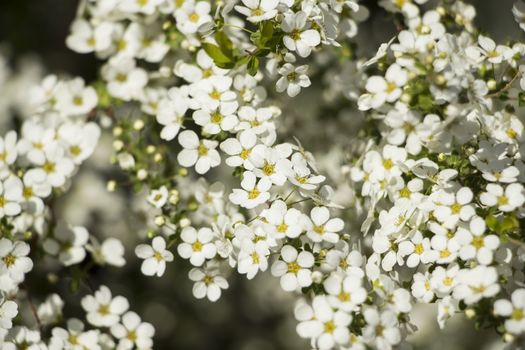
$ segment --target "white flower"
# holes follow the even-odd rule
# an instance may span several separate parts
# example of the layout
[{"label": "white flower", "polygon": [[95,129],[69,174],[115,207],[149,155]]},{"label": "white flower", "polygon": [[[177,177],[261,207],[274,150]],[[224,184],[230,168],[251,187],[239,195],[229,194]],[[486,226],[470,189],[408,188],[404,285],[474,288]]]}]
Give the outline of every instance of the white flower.
[{"label": "white flower", "polygon": [[313,241],[318,242],[326,241],[332,243],[336,243],[339,239],[339,234],[337,233],[343,229],[344,223],[341,219],[337,218],[330,219],[330,213],[327,207],[314,207],[310,213],[310,218],[307,218],[306,223],[307,236]]},{"label": "white flower", "polygon": [[502,299],[498,300],[494,303],[494,314],[505,317],[505,330],[513,334],[522,334],[525,330],[525,289],[518,289],[513,292],[511,296],[511,300]]},{"label": "white flower", "polygon": [[81,226],[71,226],[63,222],[59,222],[52,235],[45,240],[43,246],[46,252],[52,255],[57,255],[59,260],[66,266],[68,266],[82,262],[86,255],[85,245],[87,244],[89,238],[89,234],[86,228]]},{"label": "white flower", "polygon": [[264,210],[260,215],[265,218],[268,223],[264,226],[268,229],[268,233],[275,239],[282,239],[286,237],[291,238],[296,238],[304,231],[304,223],[303,214],[298,210],[294,208],[288,208],[285,202],[281,200],[277,200],[272,203],[270,208]]},{"label": "white flower", "polygon": [[458,284],[454,289],[454,298],[464,301],[467,305],[473,304],[483,298],[488,298],[497,294],[500,290],[500,286],[498,283],[498,274],[496,268],[480,265],[470,269],[462,269],[458,274]]},{"label": "white flower", "polygon": [[487,184],[486,188],[486,192],[481,193],[480,198],[481,203],[487,206],[497,206],[499,210],[506,212],[512,211],[521,206],[525,203],[524,189],[522,185],[517,183],[512,183],[503,190],[502,186],[495,184]]},{"label": "white flower", "polygon": [[108,238],[100,245],[96,240],[92,239],[92,244],[88,244],[86,248],[90,251],[94,259],[98,264],[103,265],[107,264],[113,266],[120,267],[124,266],[126,262],[124,258],[124,246],[120,240],[115,238]]},{"label": "white flower", "polygon": [[468,221],[475,213],[474,205],[470,204],[473,198],[473,193],[471,189],[467,187],[461,187],[456,193],[450,192],[444,190],[437,192],[435,196],[431,196],[436,204],[436,206],[433,212],[434,216],[448,228],[452,228],[455,227],[459,220]]},{"label": "white flower", "polygon": [[250,161],[253,166],[252,170],[257,177],[270,179],[272,183],[278,186],[283,186],[287,179],[286,175],[290,167],[290,162],[287,158],[291,155],[292,149],[289,144],[280,144],[273,147],[268,147],[261,144],[254,147]]},{"label": "white flower", "polygon": [[247,279],[252,279],[256,275],[259,270],[266,271],[268,264],[267,256],[269,252],[268,246],[266,242],[262,240],[255,242],[249,239],[243,239],[241,245],[241,249],[238,256],[238,272],[242,274],[246,274]]},{"label": "white flower", "polygon": [[305,88],[311,85],[311,82],[307,74],[308,69],[308,65],[303,65],[295,67],[290,63],[286,63],[277,71],[281,76],[276,83],[276,88],[277,92],[282,92],[286,90],[287,94],[291,97],[297,96],[302,88]]},{"label": "white flower", "polygon": [[98,100],[98,98],[94,88],[89,86],[85,87],[84,79],[76,78],[67,82],[61,82],[57,88],[55,95],[56,102],[55,107],[61,114],[68,116],[73,116],[86,114],[96,107]]},{"label": "white flower", "polygon": [[437,258],[438,252],[431,249],[430,243],[430,239],[426,237],[424,238],[420,231],[416,231],[412,238],[410,240],[406,240],[399,243],[399,252],[404,256],[408,256],[406,261],[406,265],[411,268],[418,266],[420,262],[426,264],[435,261]]},{"label": "white flower", "polygon": [[[367,299],[367,291],[362,286],[361,274],[351,271],[346,276],[338,273],[333,273],[324,281],[323,285],[326,291],[329,295],[328,299],[331,305],[336,308],[348,312],[352,312],[357,306],[362,304]],[[353,268],[359,271],[361,269]]]},{"label": "white flower", "polygon": [[402,87],[406,84],[408,77],[406,71],[397,64],[393,64],[387,70],[384,78],[381,76],[373,76],[367,79],[366,88],[368,93],[361,95],[358,102],[359,109],[362,110],[376,109],[382,106],[385,102],[392,103],[398,100],[402,93]]},{"label": "white flower", "polygon": [[155,331],[152,325],[147,322],[142,322],[139,316],[134,311],[129,311],[123,315],[121,323],[114,324],[111,328],[111,332],[119,341],[118,345],[116,349],[121,350],[129,350],[134,348],[143,349],[151,348],[153,344],[152,338],[154,335]]},{"label": "white flower", "polygon": [[267,132],[270,127],[272,123],[270,119],[274,117],[274,113],[271,108],[266,107],[260,108],[255,109],[249,106],[243,106],[239,108],[238,113],[237,113],[240,121],[238,127],[237,125],[236,130],[249,130],[258,135]]},{"label": "white flower", "polygon": [[392,349],[392,346],[398,344],[401,340],[401,335],[398,326],[398,322],[396,314],[393,311],[387,310],[380,313],[375,308],[367,308],[363,313],[365,320],[367,324],[363,331],[363,338],[377,349]]},{"label": "white flower", "polygon": [[298,252],[295,248],[289,245],[285,245],[281,250],[281,256],[282,260],[275,261],[271,269],[272,274],[276,277],[280,277],[280,284],[284,291],[294,291],[299,287],[301,288],[310,286],[313,282],[311,277],[312,273],[311,269],[314,263],[314,257],[310,252],[304,251]]},{"label": "white flower", "polygon": [[176,88],[171,88],[168,93],[168,98],[161,100],[158,106],[158,111],[156,117],[157,122],[163,126],[160,135],[162,139],[169,141],[175,138],[183,124],[184,118],[188,108],[187,96],[185,96]]},{"label": "white flower", "polygon": [[311,338],[314,342],[317,349],[326,350],[334,348],[337,344],[342,345],[347,343],[350,339],[350,333],[348,327],[352,319],[351,315],[341,310],[335,311],[330,305],[326,296],[315,296],[312,302],[312,306],[304,304],[298,304],[295,309],[295,316],[300,323],[297,326],[297,332],[303,338]]},{"label": "white flower", "polygon": [[169,195],[168,190],[166,186],[161,186],[160,188],[152,190],[149,195],[147,201],[152,205],[157,208],[161,208],[166,204]]},{"label": "white flower", "polygon": [[0,238],[0,276],[6,274],[16,282],[20,282],[24,280],[24,275],[33,268],[33,262],[28,256],[31,247],[26,243],[22,241],[18,241],[12,242],[11,240],[4,238]]},{"label": "white flower", "polygon": [[148,81],[148,77],[147,73],[144,69],[136,67],[136,62],[132,58],[124,57],[109,60],[109,63],[102,67],[101,73],[103,78],[107,81],[107,88],[110,95],[125,101],[140,97],[142,92]]},{"label": "white flower", "polygon": [[217,167],[220,163],[220,156],[216,149],[218,142],[216,141],[204,139],[200,140],[195,132],[191,130],[185,130],[179,134],[178,141],[183,148],[176,158],[181,166],[188,167],[195,165],[195,169],[198,174],[204,174],[209,171],[210,168]]},{"label": "white flower", "polygon": [[412,295],[419,301],[426,303],[430,303],[434,297],[434,293],[431,287],[431,284],[427,274],[423,275],[423,274],[419,272],[413,275],[413,282],[411,288]]},{"label": "white flower", "polygon": [[269,189],[271,188],[272,182],[267,178],[261,178],[258,182],[256,177],[251,171],[245,171],[243,174],[243,178],[241,184],[242,189],[233,189],[233,192],[229,196],[229,200],[233,203],[249,209],[254,208],[259,205],[266,202],[270,197]]},{"label": "white flower", "polygon": [[[498,64],[505,60],[509,59],[513,54],[512,50],[508,47],[503,45],[498,45],[490,38],[479,34],[478,38],[478,42],[481,50],[481,54],[487,58],[488,62],[495,64]],[[472,53],[467,51],[468,55]]]},{"label": "white flower", "polygon": [[44,149],[44,158],[37,163],[46,174],[46,182],[55,187],[59,187],[64,185],[67,178],[72,175],[75,168],[74,163],[70,158],[65,155],[64,147],[63,149],[58,142],[51,142]]},{"label": "white flower", "polygon": [[461,246],[459,253],[460,258],[467,261],[476,258],[480,264],[487,265],[492,264],[494,251],[499,247],[500,241],[498,236],[492,234],[490,235],[485,235],[486,224],[482,217],[475,216],[470,222],[468,230],[464,228],[458,228],[456,235],[457,240]]},{"label": "white flower", "polygon": [[248,21],[255,23],[265,20],[271,19],[275,17],[277,13],[277,7],[279,3],[279,0],[242,0],[243,6],[235,6],[235,9],[240,13],[246,16]]},{"label": "white flower", "polygon": [[0,297],[0,328],[6,329],[10,329],[12,326],[12,320],[18,313],[18,306],[15,302],[10,300],[6,300],[2,297]]},{"label": "white flower", "polygon": [[76,19],[71,26],[71,34],[66,39],[66,45],[71,49],[79,53],[101,52],[108,49],[111,44],[111,34],[113,27],[111,23],[105,22],[100,23],[93,27],[89,22],[83,19]]},{"label": "white flower", "polygon": [[95,149],[101,134],[100,127],[94,123],[63,123],[58,130],[58,136],[65,149],[68,156],[78,165],[91,156]]},{"label": "white flower", "polygon": [[144,275],[151,276],[156,275],[159,277],[164,274],[166,267],[166,261],[171,262],[173,259],[173,255],[170,251],[166,249],[166,243],[163,237],[157,236],[152,241],[152,245],[142,244],[138,245],[135,250],[135,254],[140,258],[144,260],[141,266],[141,270]]},{"label": "white flower", "polygon": [[23,186],[22,182],[18,177],[14,176],[9,176],[4,182],[0,181],[0,218],[7,216],[13,216],[17,215],[21,212],[21,208],[20,204],[23,200]]},{"label": "white flower", "polygon": [[49,347],[49,350],[86,348],[94,350],[101,350],[99,343],[99,331],[97,330],[84,331],[84,324],[79,320],[75,318],[67,320],[67,330],[59,327],[52,328],[52,335]]},{"label": "white flower", "polygon": [[203,265],[206,259],[210,260],[214,258],[217,252],[216,246],[212,242],[213,236],[214,238],[213,232],[210,228],[204,227],[199,229],[198,231],[194,228],[190,226],[183,229],[181,233],[181,238],[183,242],[179,244],[177,249],[180,256],[185,259],[189,259],[191,264],[198,267]]},{"label": "white flower", "polygon": [[224,141],[220,144],[220,149],[224,152],[230,156],[225,161],[228,166],[233,167],[243,166],[246,170],[252,170],[253,166],[250,161],[250,156],[253,148],[257,142],[257,137],[255,133],[251,130],[246,130],[237,134],[237,138],[229,138]]},{"label": "white flower", "polygon": [[37,313],[41,323],[45,325],[50,325],[59,322],[61,318],[62,320],[63,312],[64,301],[58,294],[54,293],[47,296],[45,302],[44,302],[38,306]]},{"label": "white flower", "polygon": [[17,142],[17,133],[14,131],[10,131],[5,134],[4,138],[0,137],[0,170],[4,166],[13,164],[16,160],[18,155]]},{"label": "white flower", "polygon": [[215,135],[222,131],[231,131],[238,123],[238,119],[235,113],[237,109],[237,103],[230,102],[226,102],[220,104],[216,109],[209,109],[205,107],[194,112],[192,117],[197,125],[203,126],[203,132],[208,134]]},{"label": "white flower", "polygon": [[458,283],[459,279],[458,280],[459,266],[456,264],[450,264],[446,269],[442,266],[438,266],[433,270],[431,275],[430,282],[432,289],[439,296],[444,295],[448,295],[452,290]]},{"label": "white flower", "polygon": [[189,279],[195,282],[193,289],[193,294],[195,298],[200,299],[207,297],[210,301],[215,302],[220,298],[221,294],[221,289],[228,289],[228,283],[225,278],[219,275],[219,271],[215,268],[211,269],[207,269],[193,268],[189,273]]},{"label": "white flower", "polygon": [[184,1],[181,7],[175,11],[176,24],[178,29],[185,34],[191,34],[196,33],[199,27],[204,24],[213,20],[209,14],[211,7],[210,3],[206,1]]},{"label": "white flower", "polygon": [[113,298],[110,289],[103,285],[92,295],[88,295],[81,299],[82,308],[87,312],[86,318],[89,323],[96,327],[110,327],[118,323],[122,314],[128,310],[129,306],[127,299],[121,296],[117,296]]},{"label": "white flower", "polygon": [[291,51],[297,51],[298,55],[302,57],[306,57],[310,55],[312,48],[320,44],[320,35],[318,31],[314,29],[306,29],[307,15],[304,11],[298,11],[300,12],[290,14],[285,16],[282,23],[282,29],[286,34],[283,38],[284,45]]}]

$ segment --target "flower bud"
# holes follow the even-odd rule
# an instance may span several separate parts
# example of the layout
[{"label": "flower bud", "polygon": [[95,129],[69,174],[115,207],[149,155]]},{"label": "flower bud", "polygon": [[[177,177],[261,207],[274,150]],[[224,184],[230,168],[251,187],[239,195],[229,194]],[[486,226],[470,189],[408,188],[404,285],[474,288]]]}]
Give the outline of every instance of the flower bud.
[{"label": "flower bud", "polygon": [[114,192],[115,190],[117,185],[116,181],[112,180],[111,180],[107,182],[106,188],[108,192]]}]

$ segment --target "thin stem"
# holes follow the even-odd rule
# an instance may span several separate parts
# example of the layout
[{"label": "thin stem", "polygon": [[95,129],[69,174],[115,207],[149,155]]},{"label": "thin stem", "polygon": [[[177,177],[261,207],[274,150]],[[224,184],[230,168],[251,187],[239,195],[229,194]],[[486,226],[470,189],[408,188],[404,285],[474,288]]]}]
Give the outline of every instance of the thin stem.
[{"label": "thin stem", "polygon": [[224,27],[225,26],[237,29],[242,30],[250,34],[253,34],[256,33],[245,28],[238,26],[227,23],[224,23]]},{"label": "thin stem", "polygon": [[30,306],[31,311],[35,319],[39,329],[42,331],[42,324],[37,312],[37,310],[34,304],[30,293],[29,290],[26,285],[23,285],[24,290],[26,291],[27,299],[28,302]]},{"label": "thin stem", "polygon": [[504,92],[511,88],[514,82],[520,77],[521,77],[521,72],[518,71],[514,77],[501,89],[491,94],[486,95],[487,98],[497,97],[501,95]]}]

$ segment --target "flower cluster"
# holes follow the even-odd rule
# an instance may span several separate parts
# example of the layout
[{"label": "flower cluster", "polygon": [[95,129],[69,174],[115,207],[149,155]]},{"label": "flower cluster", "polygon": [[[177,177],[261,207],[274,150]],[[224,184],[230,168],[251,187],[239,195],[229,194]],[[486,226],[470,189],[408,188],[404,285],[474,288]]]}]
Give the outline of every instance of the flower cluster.
[{"label": "flower cluster", "polygon": [[[126,181],[109,181],[108,190],[129,186],[146,205],[149,243],[142,242],[134,248],[144,275],[162,277],[176,255],[187,261],[195,298],[217,301],[229,286],[228,277],[234,270],[250,280],[268,270],[283,290],[296,296],[297,333],[317,349],[389,349],[406,346],[406,337],[416,329],[409,316],[416,304],[437,303],[440,327],[456,312],[462,311],[480,326],[492,326],[509,342],[525,333],[524,244],[525,164],[521,155],[525,139],[518,111],[525,100],[525,45],[519,42],[500,44],[477,32],[474,7],[457,0],[422,10],[426,0],[378,2],[393,17],[400,32],[367,61],[346,41],[357,35],[357,22],[365,20],[369,12],[355,0],[329,1],[246,0],[229,2],[148,0],[94,0],[82,2],[65,43],[77,53],[93,53],[103,61],[99,80],[87,86],[82,79],[61,80],[51,75],[31,91],[32,117],[23,122],[19,135],[13,130],[0,139],[0,332],[7,345],[55,349],[151,349],[155,330],[131,310],[124,296],[114,297],[106,285],[94,291],[88,274],[94,265],[124,266],[124,246],[116,237],[100,242],[84,227],[57,219],[49,202],[68,188],[77,169],[93,152],[103,129],[112,129],[114,155],[111,161],[127,174]],[[336,80],[327,81],[327,99],[346,98],[361,111],[365,126],[335,170],[343,174],[334,187],[330,186],[314,156],[282,131],[287,121],[278,98],[296,97],[312,83],[316,68],[335,58],[345,62],[328,72],[344,67]],[[32,256],[55,259],[71,278],[71,290],[85,285],[92,293],[80,301],[91,329],[85,331],[83,322],[71,317],[62,328],[62,298],[52,294],[35,312],[35,327],[13,326],[25,276],[34,267]],[[357,220],[350,209],[336,204],[343,183],[350,184],[356,211],[366,213],[360,230],[353,230]],[[523,5],[517,4],[513,11],[521,26]],[[50,339],[44,339],[43,327],[50,327]],[[29,290],[24,298],[32,306]]]}]

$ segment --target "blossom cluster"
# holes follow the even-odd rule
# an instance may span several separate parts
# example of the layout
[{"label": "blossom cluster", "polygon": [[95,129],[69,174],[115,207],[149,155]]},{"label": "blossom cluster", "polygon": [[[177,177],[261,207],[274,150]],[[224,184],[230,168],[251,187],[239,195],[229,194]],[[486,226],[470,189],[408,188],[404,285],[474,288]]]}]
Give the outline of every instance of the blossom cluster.
[{"label": "blossom cluster", "polygon": [[[55,349],[152,349],[155,328],[130,309],[127,298],[113,295],[107,286],[93,287],[88,274],[94,265],[124,266],[124,245],[114,237],[100,243],[85,227],[57,220],[52,209],[52,199],[68,189],[80,165],[92,155],[103,130],[112,130],[114,155],[111,161],[127,174],[126,182],[109,181],[108,190],[129,186],[147,205],[148,239],[134,247],[144,275],[162,277],[176,255],[189,263],[194,298],[217,301],[229,286],[228,278],[233,270],[250,280],[266,271],[277,278],[281,289],[298,297],[294,311],[299,336],[310,340],[313,349],[389,349],[406,346],[406,338],[417,329],[409,317],[416,304],[437,303],[439,326],[460,310],[480,326],[492,326],[510,343],[525,333],[525,240],[522,233],[525,200],[523,148],[525,137],[519,111],[525,100],[525,45],[519,42],[497,43],[474,26],[475,8],[461,1],[421,7],[427,0],[383,0],[378,3],[393,16],[399,32],[371,58],[357,57],[346,41],[357,35],[357,23],[365,20],[369,11],[355,0],[329,1],[246,0],[229,2],[148,0],[83,0],[65,43],[77,53],[93,53],[103,61],[99,80],[87,85],[80,77],[65,81],[49,75],[31,93],[32,116],[23,122],[19,134],[11,130],[0,141],[0,333],[8,349],[19,346]],[[312,84],[312,69],[326,53],[345,60],[342,76],[328,82],[331,98],[338,94],[357,106],[366,122],[339,170],[357,195],[355,206],[366,213],[360,232],[354,232],[355,218],[335,200],[339,186],[329,186],[312,154],[282,132],[285,117],[278,99],[296,97]],[[81,284],[91,292],[80,301],[91,329],[87,330],[79,319],[62,320],[62,299],[54,293],[35,312],[35,325],[12,327],[21,301],[35,309],[23,280],[41,255],[56,260],[72,279],[71,288],[77,292]],[[524,7],[518,3],[512,11],[522,27]],[[49,327],[51,337],[44,339],[43,327]]]}]

